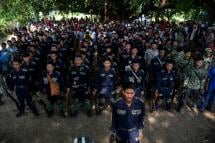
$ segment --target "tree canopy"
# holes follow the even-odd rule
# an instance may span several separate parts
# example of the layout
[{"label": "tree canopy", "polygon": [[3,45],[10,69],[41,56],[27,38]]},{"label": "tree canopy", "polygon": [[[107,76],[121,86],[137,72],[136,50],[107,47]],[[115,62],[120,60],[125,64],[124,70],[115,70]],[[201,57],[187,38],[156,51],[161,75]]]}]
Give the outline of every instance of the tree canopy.
[{"label": "tree canopy", "polygon": [[15,21],[19,21],[20,23],[24,23],[30,20],[30,19],[38,17],[40,11],[46,16],[51,10],[57,10],[63,13],[76,12],[88,13],[92,13],[101,17],[101,19],[104,18],[105,13],[104,12],[105,7],[105,3],[107,3],[107,15],[110,20],[132,20],[139,17],[144,14],[146,15],[150,15],[158,19],[163,17],[170,18],[175,14],[184,15],[187,20],[187,18],[194,19],[203,18],[211,23],[215,21],[215,13],[214,9],[215,5],[215,0],[41,0],[4,0],[0,2],[0,27],[5,27],[3,26],[9,25]]}]

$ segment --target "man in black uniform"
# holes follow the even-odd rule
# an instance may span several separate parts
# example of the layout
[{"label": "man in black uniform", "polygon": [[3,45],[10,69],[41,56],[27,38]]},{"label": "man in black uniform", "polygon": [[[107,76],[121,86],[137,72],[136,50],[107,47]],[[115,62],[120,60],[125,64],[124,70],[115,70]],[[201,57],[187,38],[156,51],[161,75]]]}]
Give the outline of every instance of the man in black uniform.
[{"label": "man in black uniform", "polygon": [[29,87],[30,91],[32,94],[33,95],[36,91],[37,87],[36,89],[36,78],[34,78],[35,74],[36,74],[35,71],[36,66],[35,65],[33,61],[32,61],[29,53],[26,53],[22,55],[23,60],[21,64],[21,67],[24,72],[26,72],[29,79]]},{"label": "man in black uniform", "polygon": [[63,82],[62,75],[58,72],[55,70],[55,66],[54,63],[47,63],[46,67],[46,71],[42,74],[41,88],[41,92],[46,93],[49,103],[47,111],[48,117],[50,117],[53,115],[54,111],[54,106],[56,103],[60,111],[60,115],[63,116],[65,115],[63,102],[64,98],[62,95],[63,89]]},{"label": "man in black uniform", "polygon": [[71,92],[72,94],[72,100],[71,111],[71,115],[74,117],[76,117],[82,105],[82,107],[89,117],[90,116],[92,115],[91,108],[91,102],[89,94],[89,73],[87,68],[83,65],[83,61],[82,56],[78,55],[77,55],[74,60],[74,66],[71,67],[69,71],[69,77],[67,81],[67,97],[69,98]]},{"label": "man in black uniform", "polygon": [[25,110],[25,102],[26,100],[27,104],[34,114],[37,116],[39,115],[37,110],[35,106],[32,103],[32,98],[30,94],[29,87],[29,78],[26,72],[25,72],[21,69],[21,65],[19,60],[14,60],[13,63],[13,69],[10,76],[11,76],[11,84],[13,89],[15,89],[15,92],[18,100],[20,104],[20,108],[18,114],[17,113],[16,117],[19,117],[23,115]]},{"label": "man in black uniform", "polygon": [[[118,99],[115,103],[112,110],[112,117],[111,136],[110,141],[111,143],[116,139],[117,143],[140,143],[140,142],[143,138],[144,119],[145,111],[144,103],[140,98],[136,97],[134,97],[135,93],[135,88],[127,84],[123,90],[123,97]],[[116,138],[115,139],[114,139],[112,137]]]}]

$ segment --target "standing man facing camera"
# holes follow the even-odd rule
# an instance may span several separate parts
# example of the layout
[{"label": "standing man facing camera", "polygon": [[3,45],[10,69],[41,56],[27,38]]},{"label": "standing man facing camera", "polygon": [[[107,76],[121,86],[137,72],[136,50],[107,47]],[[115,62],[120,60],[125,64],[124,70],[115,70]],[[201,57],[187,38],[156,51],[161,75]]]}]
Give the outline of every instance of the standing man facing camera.
[{"label": "standing man facing camera", "polygon": [[111,128],[110,143],[112,143],[116,140],[116,143],[140,143],[140,142],[143,138],[144,118],[145,112],[145,108],[144,103],[140,98],[136,97],[134,97],[135,93],[135,89],[130,85],[126,85],[123,90],[123,97],[117,100],[114,105],[112,111],[112,123]]}]

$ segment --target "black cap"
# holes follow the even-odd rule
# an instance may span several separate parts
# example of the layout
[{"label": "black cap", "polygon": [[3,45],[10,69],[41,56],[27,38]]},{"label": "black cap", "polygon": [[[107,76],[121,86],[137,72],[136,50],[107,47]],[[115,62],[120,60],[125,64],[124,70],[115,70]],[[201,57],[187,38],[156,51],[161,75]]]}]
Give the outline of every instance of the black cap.
[{"label": "black cap", "polygon": [[82,45],[81,48],[82,49],[86,49],[86,46]]},{"label": "black cap", "polygon": [[89,43],[91,41],[87,38],[86,38],[82,41],[85,42]]},{"label": "black cap", "polygon": [[88,53],[85,51],[80,51],[80,55],[86,55]]},{"label": "black cap", "polygon": [[158,49],[160,50],[158,51],[166,51],[166,49],[162,47]]},{"label": "black cap", "polygon": [[139,59],[134,59],[133,61],[132,59],[132,64],[140,64],[141,62],[141,60]]},{"label": "black cap", "polygon": [[112,62],[112,60],[108,57],[104,57],[103,62],[104,63],[106,61]]},{"label": "black cap", "polygon": [[128,89],[132,89],[135,90],[135,88],[132,84],[128,83],[126,83],[123,85],[123,89],[124,91]]},{"label": "black cap", "polygon": [[185,48],[184,53],[191,52],[193,51],[190,49],[186,49]]},{"label": "black cap", "polygon": [[14,57],[13,62],[16,62],[21,63],[21,59],[18,57],[16,58],[15,59]]},{"label": "black cap", "polygon": [[47,65],[53,65],[51,66],[55,67],[55,63],[51,62],[47,62]]},{"label": "black cap", "polygon": [[133,45],[131,48],[131,50],[135,49],[139,50],[138,49],[137,47]]},{"label": "black cap", "polygon": [[156,44],[157,45],[158,44],[154,39],[151,43],[151,45]]},{"label": "black cap", "polygon": [[23,58],[28,57],[31,55],[28,53],[24,53],[22,56]]},{"label": "black cap", "polygon": [[6,46],[6,44],[7,43],[3,42],[0,44]]},{"label": "black cap", "polygon": [[204,60],[202,56],[198,55],[199,56],[196,56],[194,60],[196,61],[200,61]]},{"label": "black cap", "polygon": [[168,64],[174,64],[174,61],[170,59],[168,59],[168,61],[167,59],[165,63]]},{"label": "black cap", "polygon": [[51,51],[50,54],[53,54],[58,55],[58,52],[54,51]]}]

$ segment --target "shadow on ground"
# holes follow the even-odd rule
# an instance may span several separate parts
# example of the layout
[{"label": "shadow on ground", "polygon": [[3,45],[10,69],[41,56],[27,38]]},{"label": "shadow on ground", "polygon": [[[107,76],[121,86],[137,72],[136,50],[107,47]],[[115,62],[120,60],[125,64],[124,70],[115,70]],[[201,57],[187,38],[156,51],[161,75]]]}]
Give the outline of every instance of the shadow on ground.
[{"label": "shadow on ground", "polygon": [[[88,136],[93,138],[96,143],[108,143],[108,136],[109,132],[108,129],[110,125],[111,120],[111,116],[110,112],[106,111],[100,116],[94,116],[89,118],[85,115],[81,113],[77,118],[63,118],[57,115],[51,118],[47,118],[46,115],[42,109],[40,109],[42,115],[38,118],[36,118],[30,113],[26,113],[26,115],[20,118],[15,118],[16,111],[14,105],[8,98],[4,98],[5,104],[4,106],[0,106],[0,143],[67,143],[73,143],[74,137],[79,136]],[[165,111],[161,111],[156,115],[152,115],[147,108],[147,114],[145,118],[145,124],[144,135],[145,133],[144,143],[211,143],[215,141],[214,133],[215,129],[215,115],[208,112],[196,114],[188,109],[184,109],[182,113],[178,113],[174,111],[171,113]]]}]

